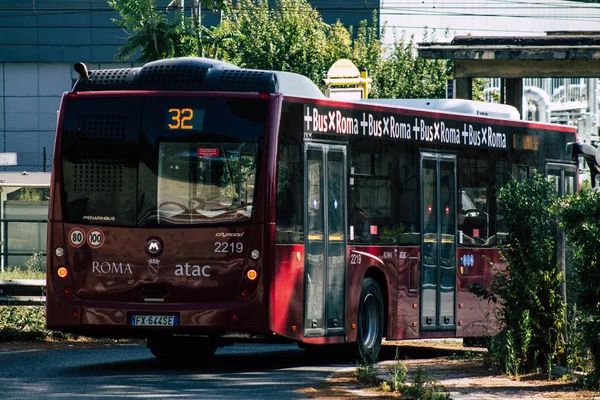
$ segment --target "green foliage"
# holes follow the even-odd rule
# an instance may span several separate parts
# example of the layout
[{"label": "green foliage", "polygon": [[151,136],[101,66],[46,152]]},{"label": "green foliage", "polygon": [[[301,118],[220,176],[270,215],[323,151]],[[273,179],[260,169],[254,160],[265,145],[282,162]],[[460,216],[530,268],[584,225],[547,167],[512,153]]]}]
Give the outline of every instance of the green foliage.
[{"label": "green foliage", "polygon": [[[330,25],[325,23],[319,13],[305,0],[277,0],[269,7],[268,0],[239,0],[234,5],[228,0],[219,0],[212,8],[223,10],[221,23],[215,27],[196,26],[195,18],[184,18],[180,8],[168,14],[156,8],[156,0],[109,0],[108,4],[119,13],[120,19],[112,20],[129,35],[126,43],[114,58],[121,61],[130,59],[140,51],[141,55],[138,60],[144,62],[165,58],[198,55],[221,59],[244,68],[295,72],[308,77],[319,85],[332,64],[340,58],[351,59],[360,70],[366,70],[373,81],[370,97],[403,98],[445,98],[446,79],[451,78],[451,64],[445,60],[427,60],[418,58],[413,37],[397,36],[391,46],[384,45],[385,26],[380,29],[375,11],[371,21],[362,20],[358,27],[347,28],[339,22]],[[427,33],[422,41],[429,40]]]},{"label": "green foliage", "polygon": [[239,0],[235,6],[231,6],[231,12],[224,16],[222,25],[223,33],[234,39],[221,43],[221,52],[223,59],[241,67],[255,69],[290,71],[302,74],[317,82],[321,80],[337,54],[330,52],[331,46],[328,39],[328,32],[333,31],[332,39],[337,43],[346,41],[345,36],[339,25],[332,28],[324,22],[318,12],[312,8],[306,0],[277,0],[273,8],[269,8],[269,3],[265,0]]},{"label": "green foliage", "polygon": [[197,55],[197,34],[191,18],[184,18],[182,9],[177,9],[171,15],[157,11],[156,0],[109,0],[107,4],[120,14],[120,19],[111,19],[115,24],[123,29],[128,35],[126,44],[121,47],[115,58],[118,62],[128,60],[135,56],[139,50],[141,54],[137,61],[146,62],[166,58]]},{"label": "green foliage", "polygon": [[564,306],[560,290],[562,278],[556,262],[557,224],[555,212],[558,199],[551,184],[539,173],[532,178],[521,181],[512,181],[499,190],[499,203],[510,234],[501,251],[501,256],[505,262],[505,269],[495,274],[490,291],[478,288],[477,294],[500,304],[498,319],[503,329],[493,342],[490,352],[495,359],[495,365],[508,374],[518,374],[542,370],[548,373],[552,362],[561,360],[562,353],[561,336],[564,318]]},{"label": "green foliage", "polygon": [[41,306],[0,306],[0,342],[4,341],[21,340],[37,340],[44,339],[50,336],[50,331],[45,329],[45,307]]},{"label": "green foliage", "polygon": [[398,349],[396,349],[395,361],[390,370],[391,378],[389,381],[382,382],[380,386],[384,392],[394,392],[399,394],[399,399],[412,400],[437,400],[448,399],[450,394],[445,387],[441,385],[435,380],[426,375],[421,367],[418,367],[412,383],[407,383],[408,379],[408,370],[406,366],[399,361]]},{"label": "green foliage", "polygon": [[435,380],[426,375],[420,366],[417,371],[412,384],[408,385],[401,389],[401,399],[436,400],[450,399],[450,394],[445,387],[441,385]]},{"label": "green foliage", "polygon": [[374,361],[363,358],[357,362],[357,367],[353,375],[357,380],[360,383],[366,386],[375,386],[379,384],[381,380],[377,376],[377,372]]},{"label": "green foliage", "polygon": [[46,275],[45,268],[38,268],[30,269],[21,267],[13,266],[9,266],[5,268],[4,272],[0,272],[0,279],[45,279]]},{"label": "green foliage", "polygon": [[559,208],[560,222],[573,248],[573,266],[575,279],[578,284],[572,287],[577,307],[573,312],[572,322],[576,323],[581,329],[582,334],[575,337],[576,351],[571,361],[577,364],[583,364],[579,357],[587,349],[590,354],[592,367],[586,380],[587,385],[596,389],[600,389],[600,284],[600,231],[600,193],[584,187],[578,195],[570,196],[563,200]]},{"label": "green foliage", "polygon": [[50,190],[49,188],[39,188],[27,187],[23,187],[18,190],[7,194],[7,200],[11,201],[32,202],[47,201],[49,200]]},{"label": "green foliage", "polygon": [[[379,57],[377,64],[369,66],[367,68],[373,80],[373,89],[370,97],[377,98],[446,98],[446,82],[451,76],[448,62],[444,60],[429,60],[418,57],[413,37],[398,36],[394,35],[394,42],[388,50],[380,43],[379,55],[388,52],[385,58]],[[361,59],[356,59],[357,65],[361,65]],[[427,34],[422,40],[427,42]]]}]

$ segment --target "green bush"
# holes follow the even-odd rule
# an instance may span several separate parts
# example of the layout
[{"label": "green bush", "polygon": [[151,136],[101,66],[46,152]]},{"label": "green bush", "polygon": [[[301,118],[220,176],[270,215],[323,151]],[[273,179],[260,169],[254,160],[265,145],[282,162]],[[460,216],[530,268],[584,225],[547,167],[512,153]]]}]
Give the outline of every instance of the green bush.
[{"label": "green bush", "polygon": [[52,335],[45,327],[45,310],[44,306],[0,306],[0,342],[4,341],[25,340],[37,340],[44,339]]},{"label": "green bush", "polygon": [[582,356],[587,350],[591,359],[592,367],[587,376],[585,382],[588,387],[600,389],[600,193],[584,187],[579,194],[568,197],[562,201],[559,208],[560,222],[573,249],[573,271],[577,285],[571,285],[576,306],[573,312],[572,326],[578,327],[582,330],[569,335],[573,338],[571,361],[577,367],[584,367],[585,361]]},{"label": "green bush", "polygon": [[505,269],[496,271],[489,291],[479,287],[473,287],[471,291],[500,305],[498,317],[502,330],[492,342],[489,350],[494,364],[508,374],[519,374],[542,370],[549,374],[552,362],[561,360],[564,347],[562,335],[565,308],[561,294],[561,274],[558,269],[556,257],[557,235],[557,221],[555,213],[555,206],[558,200],[552,183],[548,182],[542,175],[536,174],[533,178],[520,181],[511,181],[499,190],[499,202],[502,214],[505,218],[509,234],[500,251],[500,255],[505,263]]}]

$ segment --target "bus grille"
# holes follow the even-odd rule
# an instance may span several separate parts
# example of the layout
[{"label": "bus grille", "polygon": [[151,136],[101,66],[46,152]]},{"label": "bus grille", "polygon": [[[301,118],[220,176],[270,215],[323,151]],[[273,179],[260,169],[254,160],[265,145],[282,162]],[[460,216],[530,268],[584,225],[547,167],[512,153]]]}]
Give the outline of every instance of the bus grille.
[{"label": "bus grille", "polygon": [[84,150],[78,154],[77,158],[72,160],[73,170],[73,184],[72,188],[73,192],[121,192],[123,183],[123,166],[125,161],[122,152],[115,152],[113,148],[127,148],[127,115],[97,115],[79,114],[77,120],[77,136],[86,145],[80,147]]},{"label": "bus grille", "polygon": [[193,65],[168,65],[159,65],[142,67],[138,81],[140,84],[147,83],[177,84],[196,84],[201,83],[204,79],[209,68]]},{"label": "bus grille", "polygon": [[132,68],[124,68],[122,69],[96,70],[90,71],[90,79],[96,84],[106,85],[121,84],[127,82],[128,75]]},{"label": "bus grille", "polygon": [[232,70],[223,70],[219,78],[219,83],[224,84],[234,84],[241,85],[243,84],[258,83],[266,73],[264,71]]}]

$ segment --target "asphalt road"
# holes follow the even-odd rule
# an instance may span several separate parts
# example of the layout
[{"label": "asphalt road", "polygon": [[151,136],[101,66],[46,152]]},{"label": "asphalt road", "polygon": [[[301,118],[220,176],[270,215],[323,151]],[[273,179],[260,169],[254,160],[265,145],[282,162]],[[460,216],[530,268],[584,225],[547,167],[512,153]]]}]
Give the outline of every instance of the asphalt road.
[{"label": "asphalt road", "polygon": [[0,350],[0,399],[207,399],[300,399],[309,398],[299,390],[321,385],[332,372],[345,368],[356,367],[352,364],[336,364],[323,360],[316,360],[308,353],[294,345],[239,344],[219,349],[209,366],[201,366],[189,363],[159,361],[141,344],[112,344],[95,348],[83,348],[77,345],[54,349]]}]

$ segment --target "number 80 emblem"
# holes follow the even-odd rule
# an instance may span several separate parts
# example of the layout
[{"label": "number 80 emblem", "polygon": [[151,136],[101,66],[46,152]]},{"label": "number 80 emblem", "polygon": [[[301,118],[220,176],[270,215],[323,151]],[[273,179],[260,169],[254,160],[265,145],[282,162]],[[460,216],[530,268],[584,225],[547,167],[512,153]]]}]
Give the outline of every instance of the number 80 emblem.
[{"label": "number 80 emblem", "polygon": [[70,244],[74,247],[81,247],[85,242],[86,236],[84,231],[80,228],[73,228],[69,233],[68,239]]}]

